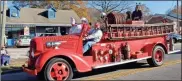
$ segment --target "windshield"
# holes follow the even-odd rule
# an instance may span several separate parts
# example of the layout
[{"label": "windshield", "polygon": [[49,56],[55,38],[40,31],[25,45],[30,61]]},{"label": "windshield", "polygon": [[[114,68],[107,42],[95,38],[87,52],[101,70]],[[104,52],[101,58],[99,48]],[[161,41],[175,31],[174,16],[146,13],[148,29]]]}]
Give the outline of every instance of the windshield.
[{"label": "windshield", "polygon": [[74,25],[76,26],[72,26],[69,31],[69,34],[77,35],[81,33],[82,27],[81,25]]},{"label": "windshield", "polygon": [[181,37],[182,36],[178,34],[174,35],[177,37]]},{"label": "windshield", "polygon": [[31,39],[31,36],[21,36],[18,38],[23,39]]}]

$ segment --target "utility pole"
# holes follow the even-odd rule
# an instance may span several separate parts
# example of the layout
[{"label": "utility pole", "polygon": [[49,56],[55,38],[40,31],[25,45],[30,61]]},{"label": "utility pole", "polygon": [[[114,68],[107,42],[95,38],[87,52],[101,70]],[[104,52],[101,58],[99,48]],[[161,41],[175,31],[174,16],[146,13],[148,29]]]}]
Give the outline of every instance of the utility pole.
[{"label": "utility pole", "polygon": [[[0,32],[2,30],[2,10],[1,10],[1,5],[2,3],[1,3],[2,1],[0,0]],[[0,42],[0,50],[2,45],[1,42]],[[0,37],[2,37],[1,33],[0,33]],[[2,41],[0,40],[0,41]]]},{"label": "utility pole", "polygon": [[[2,20],[2,13],[0,13],[0,28],[1,28]],[[2,11],[1,8],[1,0],[0,1],[0,12]]]},{"label": "utility pole", "polygon": [[1,26],[1,41],[0,39],[1,43],[0,41],[0,46],[4,46],[5,40],[4,42],[5,38],[4,40],[5,36],[3,35],[5,35],[5,31],[6,21],[6,13],[7,1],[3,1],[3,14],[1,19],[2,19],[1,23],[2,21]]},{"label": "utility pole", "polygon": [[180,29],[179,26],[178,14],[179,15],[178,9],[179,11],[178,7],[179,5],[178,0],[177,1],[177,29],[179,34]]}]

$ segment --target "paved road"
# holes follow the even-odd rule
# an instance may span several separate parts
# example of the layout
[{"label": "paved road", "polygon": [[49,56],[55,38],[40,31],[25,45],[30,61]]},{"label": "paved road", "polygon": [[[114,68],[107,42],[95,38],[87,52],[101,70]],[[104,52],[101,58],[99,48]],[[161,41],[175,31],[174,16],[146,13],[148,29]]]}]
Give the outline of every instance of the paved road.
[{"label": "paved road", "polygon": [[[130,64],[120,65],[112,67],[104,68],[91,71],[93,72],[81,73],[76,73],[73,79],[74,80],[181,80],[181,52],[175,52],[177,53],[170,54],[165,56],[165,62],[163,66],[159,67],[151,67],[145,62],[147,61],[141,61],[136,64]],[[2,80],[37,80],[36,77],[30,75],[24,72],[21,72],[17,73],[7,74],[1,75]],[[177,48],[180,49],[182,48]]]}]

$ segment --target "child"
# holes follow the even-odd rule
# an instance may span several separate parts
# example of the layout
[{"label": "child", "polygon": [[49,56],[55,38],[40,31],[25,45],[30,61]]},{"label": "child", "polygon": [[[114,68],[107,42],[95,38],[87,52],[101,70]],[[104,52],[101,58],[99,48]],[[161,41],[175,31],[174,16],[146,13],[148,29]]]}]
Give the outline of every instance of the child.
[{"label": "child", "polygon": [[6,51],[5,46],[2,46],[1,51],[1,66],[8,65],[9,65],[10,57],[8,54],[7,49]]}]

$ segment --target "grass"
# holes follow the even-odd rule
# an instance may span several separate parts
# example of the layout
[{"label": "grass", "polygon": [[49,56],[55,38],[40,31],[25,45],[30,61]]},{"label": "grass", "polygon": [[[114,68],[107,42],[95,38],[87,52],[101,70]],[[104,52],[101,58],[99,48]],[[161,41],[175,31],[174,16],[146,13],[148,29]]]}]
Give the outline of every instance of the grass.
[{"label": "grass", "polygon": [[1,68],[0,73],[7,72],[7,71],[20,70],[22,66],[25,62],[27,59],[11,59],[9,66],[1,66]]}]

